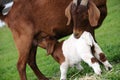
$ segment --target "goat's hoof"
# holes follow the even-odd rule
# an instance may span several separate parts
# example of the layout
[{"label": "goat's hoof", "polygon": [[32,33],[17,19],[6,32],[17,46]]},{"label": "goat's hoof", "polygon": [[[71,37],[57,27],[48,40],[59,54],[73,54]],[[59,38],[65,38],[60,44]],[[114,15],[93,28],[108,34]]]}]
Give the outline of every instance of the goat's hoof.
[{"label": "goat's hoof", "polygon": [[108,71],[112,70],[112,67],[108,67]]},{"label": "goat's hoof", "polygon": [[107,65],[106,70],[109,71],[112,69],[112,65],[108,66]]}]

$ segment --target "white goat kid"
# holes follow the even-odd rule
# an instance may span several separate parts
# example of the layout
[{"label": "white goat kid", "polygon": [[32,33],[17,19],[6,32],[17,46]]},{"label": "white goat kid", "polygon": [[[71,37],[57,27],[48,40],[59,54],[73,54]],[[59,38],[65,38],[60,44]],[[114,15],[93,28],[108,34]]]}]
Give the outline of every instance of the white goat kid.
[{"label": "white goat kid", "polygon": [[[82,60],[88,64],[89,66],[93,68],[94,72],[98,75],[100,75],[102,71],[101,71],[99,63],[98,64],[97,59],[104,64],[105,67],[108,71],[108,68],[112,68],[111,64],[105,59],[105,56],[103,56],[105,60],[104,63],[100,58],[100,54],[103,53],[101,49],[98,45],[94,40],[92,36],[89,32],[84,31],[79,39],[74,38],[73,34],[66,40],[64,42],[62,47],[63,55],[65,56],[65,60],[60,66],[61,74],[61,78],[59,79],[64,80],[66,80],[66,75],[68,67],[75,66],[77,66],[75,67],[79,70],[82,70],[83,68],[80,64],[80,63]],[[95,58],[93,55],[91,49],[92,46],[94,46],[95,54],[94,52],[95,56]]]}]

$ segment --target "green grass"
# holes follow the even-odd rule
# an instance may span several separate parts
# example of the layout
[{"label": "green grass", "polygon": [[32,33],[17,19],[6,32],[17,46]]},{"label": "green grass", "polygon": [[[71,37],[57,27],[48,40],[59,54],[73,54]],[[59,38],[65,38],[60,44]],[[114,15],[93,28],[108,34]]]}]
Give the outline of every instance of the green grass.
[{"label": "green grass", "polygon": [[[101,76],[98,76],[100,80],[120,80],[120,0],[108,0],[107,7],[108,5],[108,15],[104,22],[102,26],[96,30],[96,37],[99,44],[105,53],[106,56],[113,66],[113,70],[107,72],[101,65],[103,72]],[[6,27],[2,28],[0,28],[0,80],[19,80],[19,76],[16,67],[16,65],[18,57],[17,49],[15,47],[14,43],[10,30]],[[37,55],[37,63],[39,67],[43,74],[47,76],[48,77],[55,79],[53,80],[58,80],[60,76],[59,64],[53,60],[51,56],[46,56],[46,51],[40,48],[38,48]],[[93,75],[94,73],[93,71],[87,64],[83,63],[81,64],[84,66],[84,70],[81,72],[80,72],[73,68],[70,68],[68,72],[68,78],[72,80],[76,78],[78,78],[86,76],[86,74],[89,75]],[[34,74],[32,70],[31,70],[29,66],[27,66],[27,74],[28,80],[37,80],[37,78]]]}]

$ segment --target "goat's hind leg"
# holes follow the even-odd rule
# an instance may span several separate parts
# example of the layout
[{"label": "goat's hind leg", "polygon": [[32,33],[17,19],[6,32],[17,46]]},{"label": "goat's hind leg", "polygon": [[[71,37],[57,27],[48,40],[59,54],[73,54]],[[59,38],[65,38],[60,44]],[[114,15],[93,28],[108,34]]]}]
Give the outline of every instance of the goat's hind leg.
[{"label": "goat's hind leg", "polygon": [[89,53],[85,55],[81,55],[82,60],[86,62],[89,66],[93,68],[94,72],[98,75],[101,75],[101,71],[102,72],[99,64],[94,56],[90,53]]},{"label": "goat's hind leg", "polygon": [[104,67],[105,65],[106,70],[111,70],[112,68],[112,66],[109,62],[106,57],[103,53],[103,52],[97,43],[94,43],[94,48],[95,52],[94,55],[102,64],[103,62]]},{"label": "goat's hind leg", "polygon": [[[25,35],[21,35],[19,36],[15,36],[14,39],[19,53],[19,57],[17,65],[17,67],[20,77],[21,80],[26,80],[27,79],[26,74],[26,68],[27,60],[29,56],[29,52],[31,44],[31,41],[32,37],[30,36]],[[15,35],[17,35],[16,33]]]},{"label": "goat's hind leg", "polygon": [[76,70],[77,68],[80,72],[81,71],[84,69],[80,64],[81,63],[78,63],[74,66],[76,66]]},{"label": "goat's hind leg", "polygon": [[38,68],[37,64],[36,63],[36,56],[37,46],[38,45],[34,44],[34,41],[30,50],[29,58],[28,59],[28,63],[31,68],[34,72],[36,76],[37,76],[39,80],[48,80],[40,71]]}]

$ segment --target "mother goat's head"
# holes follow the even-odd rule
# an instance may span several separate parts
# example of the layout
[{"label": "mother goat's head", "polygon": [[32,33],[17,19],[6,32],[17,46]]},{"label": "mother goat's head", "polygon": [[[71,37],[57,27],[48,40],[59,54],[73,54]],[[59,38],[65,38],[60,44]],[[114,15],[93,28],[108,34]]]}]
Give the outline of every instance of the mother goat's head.
[{"label": "mother goat's head", "polygon": [[100,18],[100,12],[98,8],[96,6],[92,0],[72,0],[74,1],[70,3],[68,7],[67,7],[65,11],[65,15],[67,16],[68,20],[67,25],[69,25],[71,21],[71,17],[73,20],[74,25],[73,32],[75,37],[78,38],[80,37],[81,31],[82,30],[84,30],[89,24],[93,27],[97,26],[99,18]]}]

